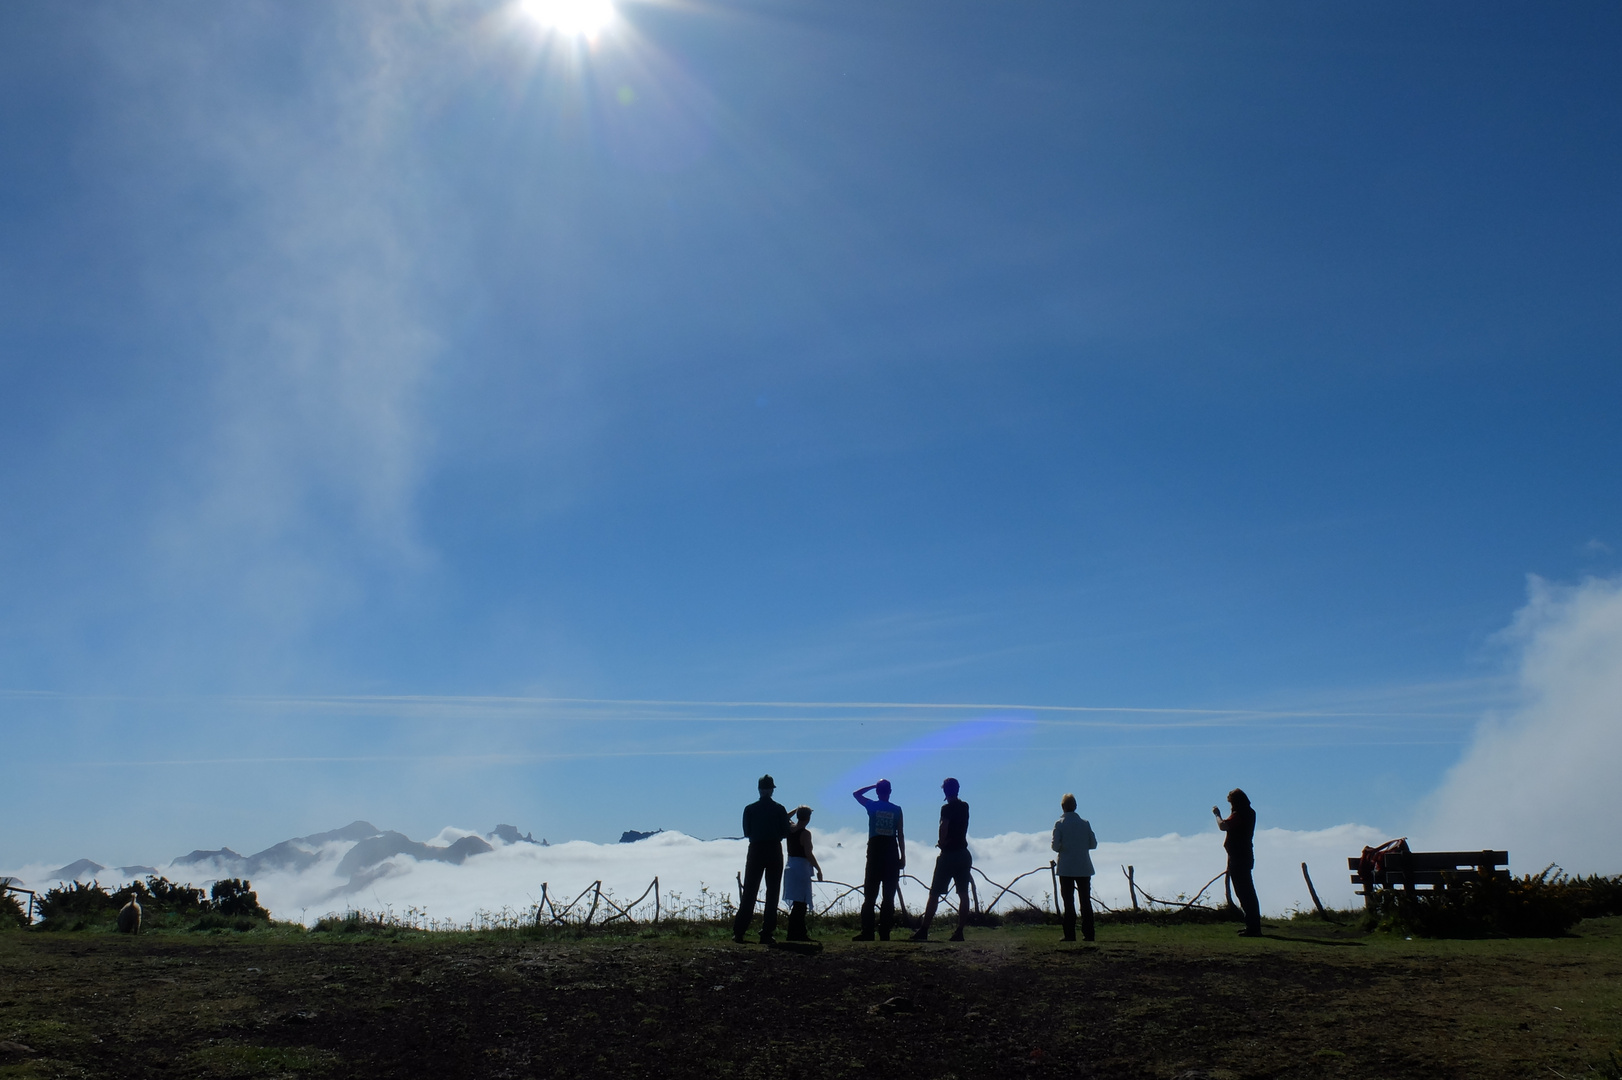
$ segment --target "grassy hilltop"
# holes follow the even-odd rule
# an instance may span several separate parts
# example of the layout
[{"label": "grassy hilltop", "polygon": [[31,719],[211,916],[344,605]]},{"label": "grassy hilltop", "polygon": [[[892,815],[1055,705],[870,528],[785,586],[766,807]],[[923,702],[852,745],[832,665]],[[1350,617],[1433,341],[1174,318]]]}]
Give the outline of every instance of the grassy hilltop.
[{"label": "grassy hilltop", "polygon": [[836,924],[823,927],[826,949],[812,956],[731,943],[720,926],[654,932],[312,933],[278,924],[242,933],[0,933],[0,1077],[553,1077],[884,1077],[896,1080],[1023,1076],[1183,1077],[1616,1077],[1622,1037],[1622,917],[1584,920],[1573,934],[1546,939],[1421,940],[1307,919],[1271,923],[1263,940],[1238,939],[1231,925],[1101,925],[1097,945],[1058,945],[1052,925],[971,928],[966,944],[854,944]]}]

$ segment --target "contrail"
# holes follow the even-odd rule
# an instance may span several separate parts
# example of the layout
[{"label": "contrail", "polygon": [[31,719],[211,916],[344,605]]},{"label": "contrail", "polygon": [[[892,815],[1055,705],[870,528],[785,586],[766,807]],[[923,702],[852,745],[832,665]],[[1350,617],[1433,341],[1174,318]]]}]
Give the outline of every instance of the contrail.
[{"label": "contrail", "polygon": [[22,690],[0,690],[0,697],[26,699],[163,703],[234,703],[248,705],[295,707],[386,706],[390,705],[540,707],[558,705],[614,707],[807,710],[960,712],[964,711],[1063,714],[1105,714],[1191,716],[1240,719],[1307,718],[1336,719],[1396,719],[1407,718],[1476,719],[1478,711],[1405,710],[1369,711],[1306,709],[1264,709],[1233,707],[1198,707],[1030,704],[1016,703],[945,702],[641,699],[480,695],[330,695],[308,696],[238,695],[94,695]]}]

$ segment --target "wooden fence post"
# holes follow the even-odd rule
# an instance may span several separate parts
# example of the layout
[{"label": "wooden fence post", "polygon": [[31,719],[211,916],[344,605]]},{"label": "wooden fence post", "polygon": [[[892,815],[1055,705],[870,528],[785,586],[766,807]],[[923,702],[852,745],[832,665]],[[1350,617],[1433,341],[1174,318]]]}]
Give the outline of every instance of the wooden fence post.
[{"label": "wooden fence post", "polygon": [[1301,864],[1301,869],[1307,885],[1312,900],[1319,915],[1322,916],[1326,914],[1324,908],[1314,887],[1308,871],[1308,865],[1304,860]]},{"label": "wooden fence post", "polygon": [[1129,884],[1129,889],[1133,910],[1136,911],[1140,910],[1137,896],[1137,892],[1135,884],[1135,867],[1129,864],[1126,868],[1126,874]]},{"label": "wooden fence post", "polygon": [[661,910],[659,886],[659,878],[656,876],[653,881],[656,906],[656,911],[654,923],[657,925],[661,917]]}]

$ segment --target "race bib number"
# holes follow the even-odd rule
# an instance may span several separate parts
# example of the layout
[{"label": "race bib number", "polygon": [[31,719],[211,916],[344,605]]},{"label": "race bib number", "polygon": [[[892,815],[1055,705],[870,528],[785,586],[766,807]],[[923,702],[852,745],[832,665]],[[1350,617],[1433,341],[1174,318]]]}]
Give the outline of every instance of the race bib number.
[{"label": "race bib number", "polygon": [[895,816],[892,812],[884,811],[872,813],[873,829],[873,834],[880,836],[896,836]]}]

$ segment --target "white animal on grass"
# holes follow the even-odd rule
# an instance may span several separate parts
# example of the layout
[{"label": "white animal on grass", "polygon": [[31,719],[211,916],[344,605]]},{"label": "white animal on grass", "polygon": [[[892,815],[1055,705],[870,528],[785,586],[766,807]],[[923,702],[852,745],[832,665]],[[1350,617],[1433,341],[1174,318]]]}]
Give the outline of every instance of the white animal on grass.
[{"label": "white animal on grass", "polygon": [[136,898],[132,896],[128,903],[117,914],[117,930],[122,933],[128,933],[135,934],[140,932],[142,917],[142,909]]}]

